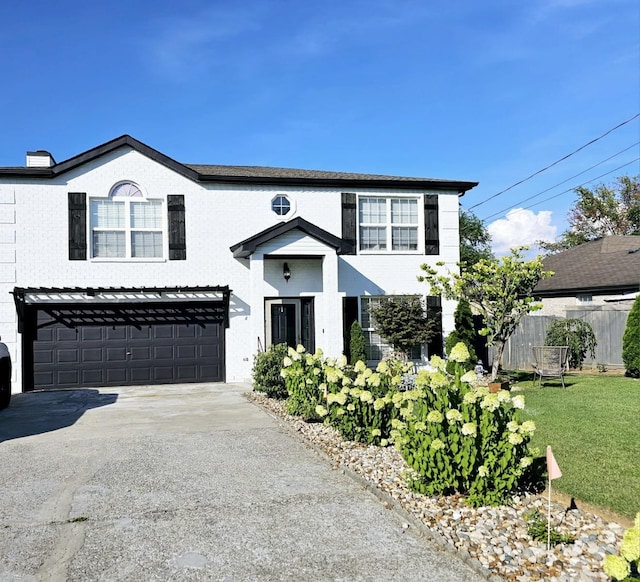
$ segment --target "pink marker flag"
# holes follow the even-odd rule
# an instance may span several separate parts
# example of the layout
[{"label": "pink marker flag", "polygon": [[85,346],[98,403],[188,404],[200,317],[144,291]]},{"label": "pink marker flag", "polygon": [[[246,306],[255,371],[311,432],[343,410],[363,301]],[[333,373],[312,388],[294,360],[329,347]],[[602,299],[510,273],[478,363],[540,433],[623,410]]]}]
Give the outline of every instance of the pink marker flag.
[{"label": "pink marker flag", "polygon": [[549,481],[555,479],[562,477],[562,473],[556,461],[552,451],[551,446],[547,446],[546,453],[546,461]]}]

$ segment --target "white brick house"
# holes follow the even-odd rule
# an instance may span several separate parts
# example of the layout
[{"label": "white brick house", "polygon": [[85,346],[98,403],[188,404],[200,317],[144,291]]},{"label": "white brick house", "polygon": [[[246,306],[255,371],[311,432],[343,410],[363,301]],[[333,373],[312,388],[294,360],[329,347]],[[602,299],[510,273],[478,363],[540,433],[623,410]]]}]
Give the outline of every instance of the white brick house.
[{"label": "white brick house", "polygon": [[[420,264],[442,261],[451,269],[459,259],[458,197],[477,184],[472,182],[257,167],[184,165],[126,135],[57,164],[48,152],[28,152],[26,167],[0,167],[0,334],[10,350],[14,364],[14,392],[44,388],[212,381],[249,381],[255,352],[276,341],[302,342],[310,349],[321,348],[329,356],[343,353],[346,328],[358,317],[366,328],[372,360],[379,358],[385,347],[370,325],[366,307],[380,295],[425,294],[425,285],[417,282]],[[452,330],[454,305],[432,299],[429,307],[441,311],[444,332]],[[440,349],[436,340],[430,351]]]}]

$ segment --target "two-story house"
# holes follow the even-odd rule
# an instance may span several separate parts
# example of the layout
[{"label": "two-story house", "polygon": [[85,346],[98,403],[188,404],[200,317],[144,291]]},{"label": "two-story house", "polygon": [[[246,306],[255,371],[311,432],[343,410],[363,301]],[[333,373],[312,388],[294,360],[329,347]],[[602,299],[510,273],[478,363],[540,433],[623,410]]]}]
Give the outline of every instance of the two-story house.
[{"label": "two-story house", "polygon": [[[419,264],[443,261],[452,269],[459,259],[458,200],[475,182],[260,167],[182,164],[126,135],[59,163],[46,151],[28,152],[26,167],[0,167],[0,333],[14,360],[14,391],[51,388],[214,381],[249,381],[255,353],[273,343],[287,342],[336,356],[343,352],[349,324],[358,318],[365,328],[371,360],[381,359],[386,347],[375,331],[367,309],[382,295],[426,294],[425,285],[418,282]],[[454,304],[429,297],[429,308],[441,313],[443,331],[452,330]]]}]

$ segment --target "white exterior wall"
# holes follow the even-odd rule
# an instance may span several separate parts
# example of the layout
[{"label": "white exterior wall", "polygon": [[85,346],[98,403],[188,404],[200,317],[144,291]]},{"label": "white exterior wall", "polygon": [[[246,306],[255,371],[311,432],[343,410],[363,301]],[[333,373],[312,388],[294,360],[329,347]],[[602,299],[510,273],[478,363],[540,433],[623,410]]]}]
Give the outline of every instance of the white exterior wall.
[{"label": "white exterior wall", "polygon": [[[14,363],[14,391],[21,391],[21,357],[15,308],[10,292],[16,287],[140,287],[229,285],[232,291],[230,307],[230,327],[226,331],[226,380],[248,381],[259,338],[264,346],[264,297],[315,296],[316,346],[335,356],[342,351],[342,297],[347,296],[418,293],[428,295],[427,285],[417,282],[421,264],[444,260],[452,271],[459,258],[458,197],[455,193],[439,195],[440,255],[408,254],[365,254],[337,256],[334,249],[294,230],[265,244],[248,259],[235,259],[228,248],[270,227],[282,220],[271,211],[271,202],[277,194],[286,194],[294,204],[285,220],[300,217],[341,238],[341,193],[346,189],[273,187],[196,183],[126,146],[51,180],[0,178],[0,334],[9,347]],[[112,187],[123,180],[138,184],[147,197],[165,200],[168,194],[185,195],[186,260],[68,260],[68,192],[87,192],[87,198],[107,195]],[[357,188],[346,191],[365,194],[417,196],[421,193]],[[443,323],[446,335],[453,327],[454,303],[443,302]],[[287,284],[282,277],[282,262],[274,258],[263,260],[264,254],[286,256],[293,275]],[[296,255],[318,255],[323,259],[290,259]]]}]

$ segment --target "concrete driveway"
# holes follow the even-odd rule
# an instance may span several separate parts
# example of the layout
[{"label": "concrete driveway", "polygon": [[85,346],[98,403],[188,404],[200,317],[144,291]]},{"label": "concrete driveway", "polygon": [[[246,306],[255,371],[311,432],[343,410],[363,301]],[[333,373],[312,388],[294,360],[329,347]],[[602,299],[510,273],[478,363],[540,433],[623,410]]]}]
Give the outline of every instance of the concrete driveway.
[{"label": "concrete driveway", "polygon": [[0,581],[171,580],[393,580],[474,581],[483,579],[453,554],[442,551],[410,529],[404,529],[402,516],[384,508],[380,501],[292,435],[284,426],[241,396],[246,386],[215,384],[40,392],[14,395],[10,407],[0,413]]}]

